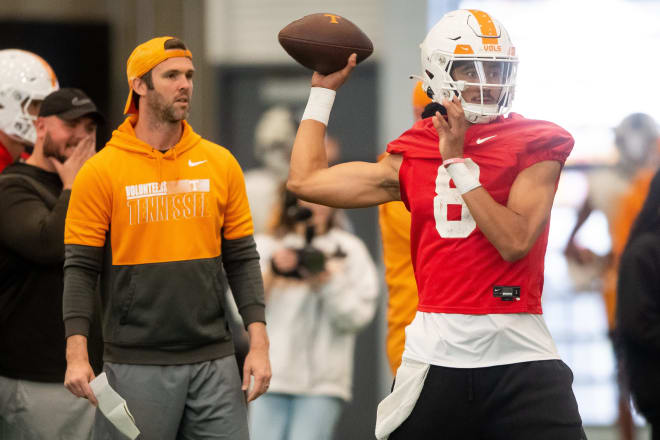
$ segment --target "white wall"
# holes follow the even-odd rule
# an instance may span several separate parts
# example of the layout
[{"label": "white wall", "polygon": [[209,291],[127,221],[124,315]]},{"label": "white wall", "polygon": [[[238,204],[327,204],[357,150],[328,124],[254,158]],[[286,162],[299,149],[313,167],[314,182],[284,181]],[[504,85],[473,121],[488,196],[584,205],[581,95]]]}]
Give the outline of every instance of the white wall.
[{"label": "white wall", "polygon": [[294,63],[278,43],[277,36],[280,30],[289,23],[306,15],[321,12],[335,13],[349,19],[367,34],[374,44],[374,53],[371,57],[374,61],[381,57],[383,34],[382,18],[383,14],[382,2],[378,0],[336,0],[332,1],[306,0],[206,0],[206,18],[207,58],[209,62],[216,64],[222,63],[243,64]]}]

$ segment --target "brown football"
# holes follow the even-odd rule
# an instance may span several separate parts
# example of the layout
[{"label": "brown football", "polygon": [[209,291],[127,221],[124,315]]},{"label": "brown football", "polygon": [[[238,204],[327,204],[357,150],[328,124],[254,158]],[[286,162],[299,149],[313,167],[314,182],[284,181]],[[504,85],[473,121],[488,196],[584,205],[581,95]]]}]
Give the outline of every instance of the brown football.
[{"label": "brown football", "polygon": [[304,17],[290,23],[279,32],[278,37],[280,43],[287,53],[298,62],[304,66],[325,75],[341,69],[346,65],[348,58],[352,53],[356,53],[358,63],[366,59],[373,51],[373,45],[369,38],[351,21],[337,14],[325,13],[316,13]]}]

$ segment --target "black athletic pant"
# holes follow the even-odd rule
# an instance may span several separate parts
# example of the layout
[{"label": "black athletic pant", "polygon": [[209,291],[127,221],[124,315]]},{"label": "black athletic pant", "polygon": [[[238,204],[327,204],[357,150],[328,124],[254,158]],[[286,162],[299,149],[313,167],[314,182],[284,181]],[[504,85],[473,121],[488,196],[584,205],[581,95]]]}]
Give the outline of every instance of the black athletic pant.
[{"label": "black athletic pant", "polygon": [[468,369],[431,366],[416,405],[407,420],[389,436],[389,440],[582,440],[586,439],[572,388],[573,375],[569,367],[561,360],[547,360],[481,368]]}]

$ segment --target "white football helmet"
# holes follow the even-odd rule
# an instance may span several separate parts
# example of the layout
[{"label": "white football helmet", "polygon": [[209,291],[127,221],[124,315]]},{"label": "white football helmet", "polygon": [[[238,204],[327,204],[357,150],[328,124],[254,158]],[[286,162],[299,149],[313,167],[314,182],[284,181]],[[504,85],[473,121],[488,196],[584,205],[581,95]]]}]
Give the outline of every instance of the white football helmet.
[{"label": "white football helmet", "polygon": [[473,123],[486,123],[509,111],[513,99],[517,66],[517,59],[514,47],[505,28],[487,13],[477,10],[457,10],[448,13],[431,29],[420,46],[423,88],[435,102],[441,103],[443,98],[451,99],[458,95],[464,110],[466,119]]},{"label": "white football helmet", "polygon": [[621,161],[633,168],[637,168],[647,165],[651,155],[657,152],[659,136],[658,125],[652,117],[644,113],[634,113],[625,117],[615,129],[615,144],[621,156]]},{"label": "white football helmet", "polygon": [[291,149],[295,140],[297,128],[292,114],[287,107],[280,106],[276,106],[269,109],[263,113],[258,122],[255,131],[255,144],[254,149],[255,157],[268,169],[285,181],[288,174]]},{"label": "white football helmet", "polygon": [[52,69],[48,63],[36,54],[27,51],[15,49],[0,50],[0,130],[20,142],[33,145],[36,140],[36,131],[34,125],[35,115],[31,115],[27,110],[33,101],[41,101],[50,93],[59,89],[58,81]]}]

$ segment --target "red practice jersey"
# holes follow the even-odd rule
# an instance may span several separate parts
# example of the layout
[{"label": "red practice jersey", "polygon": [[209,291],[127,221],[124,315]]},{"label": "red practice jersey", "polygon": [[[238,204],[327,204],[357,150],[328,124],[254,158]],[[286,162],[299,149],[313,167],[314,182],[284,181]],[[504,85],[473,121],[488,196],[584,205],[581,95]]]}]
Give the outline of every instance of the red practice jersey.
[{"label": "red practice jersey", "polygon": [[[542,313],[541,296],[543,285],[544,259],[549,228],[549,223],[526,256],[515,262],[506,262],[478,228],[466,205],[442,163],[437,136],[431,117],[417,122],[414,126],[388,145],[388,152],[404,156],[399,173],[401,198],[412,215],[411,234],[411,253],[419,294],[418,310],[423,312],[473,314],[510,313]],[[572,136],[560,127],[547,121],[528,120],[516,113],[487,124],[476,124],[469,127],[465,135],[464,154],[468,168],[477,175],[481,184],[498,203],[506,206],[512,183],[522,170],[540,161],[551,160],[564,163],[574,144]],[[504,298],[496,295],[495,286],[504,286],[504,290],[519,293],[519,298]]]},{"label": "red practice jersey", "polygon": [[6,148],[1,142],[0,145],[0,172],[9,165],[14,162],[14,160]]}]

